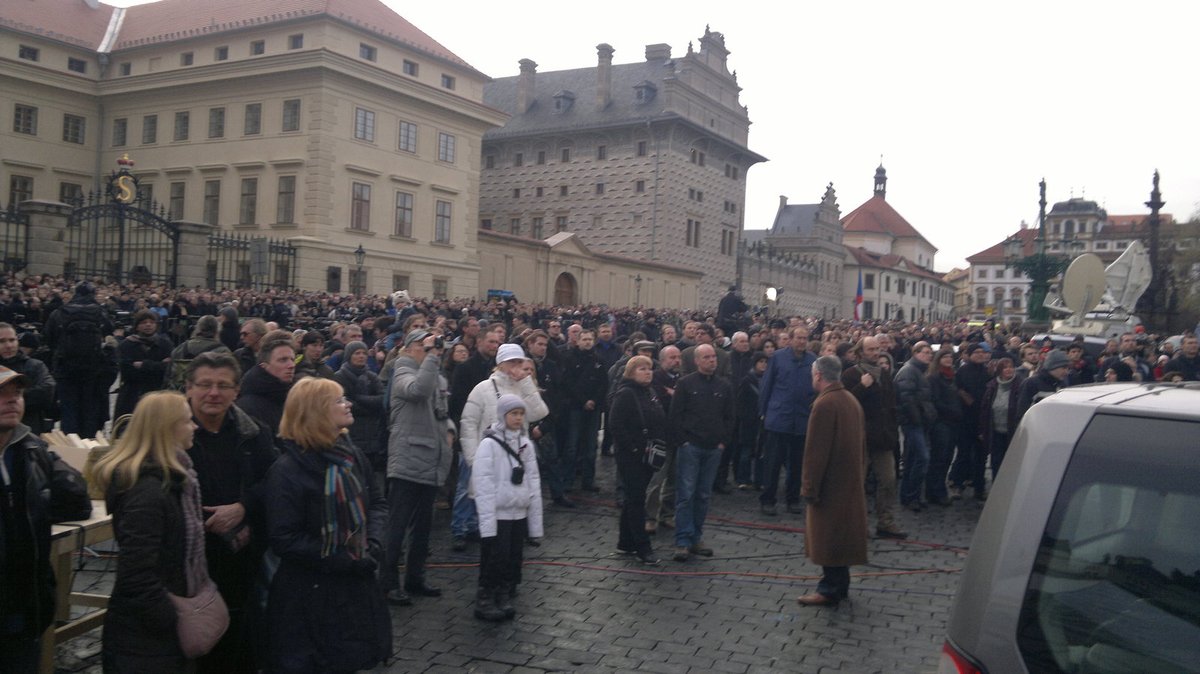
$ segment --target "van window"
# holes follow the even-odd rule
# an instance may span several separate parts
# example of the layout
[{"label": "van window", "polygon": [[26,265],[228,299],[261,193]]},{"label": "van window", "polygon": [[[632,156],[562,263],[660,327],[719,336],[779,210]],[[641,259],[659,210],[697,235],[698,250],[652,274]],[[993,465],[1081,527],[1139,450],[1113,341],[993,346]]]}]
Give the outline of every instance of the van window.
[{"label": "van window", "polygon": [[1017,643],[1030,672],[1195,671],[1200,658],[1200,461],[1200,423],[1099,414],[1090,422],[1070,461],[1045,530],[1026,591],[1018,627]]}]

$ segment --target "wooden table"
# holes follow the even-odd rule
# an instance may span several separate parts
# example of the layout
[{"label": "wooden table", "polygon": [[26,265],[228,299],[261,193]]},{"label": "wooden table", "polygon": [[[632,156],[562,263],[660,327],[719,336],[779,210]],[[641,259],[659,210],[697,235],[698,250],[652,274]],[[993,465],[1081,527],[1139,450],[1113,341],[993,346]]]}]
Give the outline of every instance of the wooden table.
[{"label": "wooden table", "polygon": [[[113,538],[112,517],[107,513],[104,500],[92,500],[93,509],[91,518],[84,521],[53,525],[51,536],[51,562],[56,578],[56,620],[43,635],[40,671],[44,674],[53,674],[55,646],[67,640],[101,626],[109,597],[101,594],[71,592],[74,572],[73,555],[84,547],[93,545]],[[93,607],[97,609],[74,620],[70,619],[71,605]]]}]

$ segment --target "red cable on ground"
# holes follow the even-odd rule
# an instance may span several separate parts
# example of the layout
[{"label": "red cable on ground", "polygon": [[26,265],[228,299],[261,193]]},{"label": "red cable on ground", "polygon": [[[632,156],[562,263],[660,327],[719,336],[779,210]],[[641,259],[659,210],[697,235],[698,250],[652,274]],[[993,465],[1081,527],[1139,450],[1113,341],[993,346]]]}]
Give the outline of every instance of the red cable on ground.
[{"label": "red cable on ground", "polygon": [[[821,575],[801,575],[732,571],[665,571],[635,568],[627,568],[587,564],[535,560],[537,559],[524,560],[524,565],[539,565],[640,575],[667,577],[731,577],[763,578],[783,580],[819,580]],[[929,568],[924,569],[852,573],[853,577],[861,578],[935,574],[961,572],[961,568]],[[478,568],[478,563],[462,563],[460,564],[427,564],[427,568]]]}]

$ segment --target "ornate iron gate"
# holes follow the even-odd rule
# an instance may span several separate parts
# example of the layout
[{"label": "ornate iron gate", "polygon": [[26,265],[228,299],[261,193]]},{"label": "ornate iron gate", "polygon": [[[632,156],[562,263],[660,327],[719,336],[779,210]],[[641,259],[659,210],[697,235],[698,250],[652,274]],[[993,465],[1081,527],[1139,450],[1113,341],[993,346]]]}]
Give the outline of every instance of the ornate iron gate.
[{"label": "ornate iron gate", "polygon": [[27,265],[29,250],[29,219],[27,214],[22,213],[16,208],[16,204],[10,204],[6,209],[0,209],[0,261],[2,261],[4,274],[23,270]]},{"label": "ornate iron gate", "polygon": [[282,241],[246,235],[216,233],[210,235],[208,240],[209,256],[206,271],[206,284],[209,289],[220,290],[233,288],[261,290],[265,288],[290,289],[295,287],[295,264],[296,250],[292,245]]},{"label": "ornate iron gate", "polygon": [[179,229],[165,217],[165,212],[141,193],[137,179],[127,171],[132,164],[126,157],[120,169],[111,175],[106,195],[91,194],[83,206],[71,213],[65,233],[65,251],[64,274],[68,279],[100,278],[109,283],[176,286],[179,239]]}]

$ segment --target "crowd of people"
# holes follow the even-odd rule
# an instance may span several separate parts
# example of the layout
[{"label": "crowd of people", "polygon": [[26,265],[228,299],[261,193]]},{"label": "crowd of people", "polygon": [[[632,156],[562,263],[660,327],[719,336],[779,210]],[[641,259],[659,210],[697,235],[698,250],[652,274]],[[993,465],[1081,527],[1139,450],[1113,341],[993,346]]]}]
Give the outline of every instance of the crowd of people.
[{"label": "crowd of people", "polygon": [[[45,555],[24,558],[15,551],[42,546],[51,522],[86,516],[80,477],[46,451],[36,434],[55,425],[89,438],[113,416],[118,439],[91,476],[105,491],[120,552],[102,646],[105,671],[181,671],[192,664],[180,645],[174,597],[192,597],[211,580],[229,608],[229,628],[213,648],[193,662],[199,672],[342,672],[372,667],[391,652],[391,606],[407,606],[443,594],[425,571],[437,509],[450,510],[449,547],[459,553],[477,545],[479,568],[473,614],[484,622],[510,619],[518,611],[523,550],[542,541],[544,508],[572,512],[580,499],[600,491],[596,466],[610,455],[615,465],[620,509],[614,553],[646,566],[662,564],[655,543],[663,538],[674,563],[718,554],[703,536],[713,494],[755,491],[763,518],[778,517],[780,507],[806,518],[806,553],[823,571],[815,591],[799,598],[801,605],[834,605],[849,594],[849,567],[867,561],[868,497],[873,497],[876,537],[905,539],[895,510],[918,512],[968,497],[984,501],[1020,419],[1038,401],[1063,387],[1099,381],[1198,380],[1200,342],[1190,334],[1175,342],[1130,332],[1092,358],[1080,339],[1062,348],[993,326],[768,317],[724,302],[717,314],[641,308],[554,307],[499,300],[422,301],[400,291],[386,297],[125,288],[44,278],[10,279],[0,304],[0,447],[4,447],[4,578],[49,578]],[[40,584],[15,592],[6,580],[0,606],[0,671],[30,671],[47,617]],[[27,496],[48,493],[49,506]]]}]

